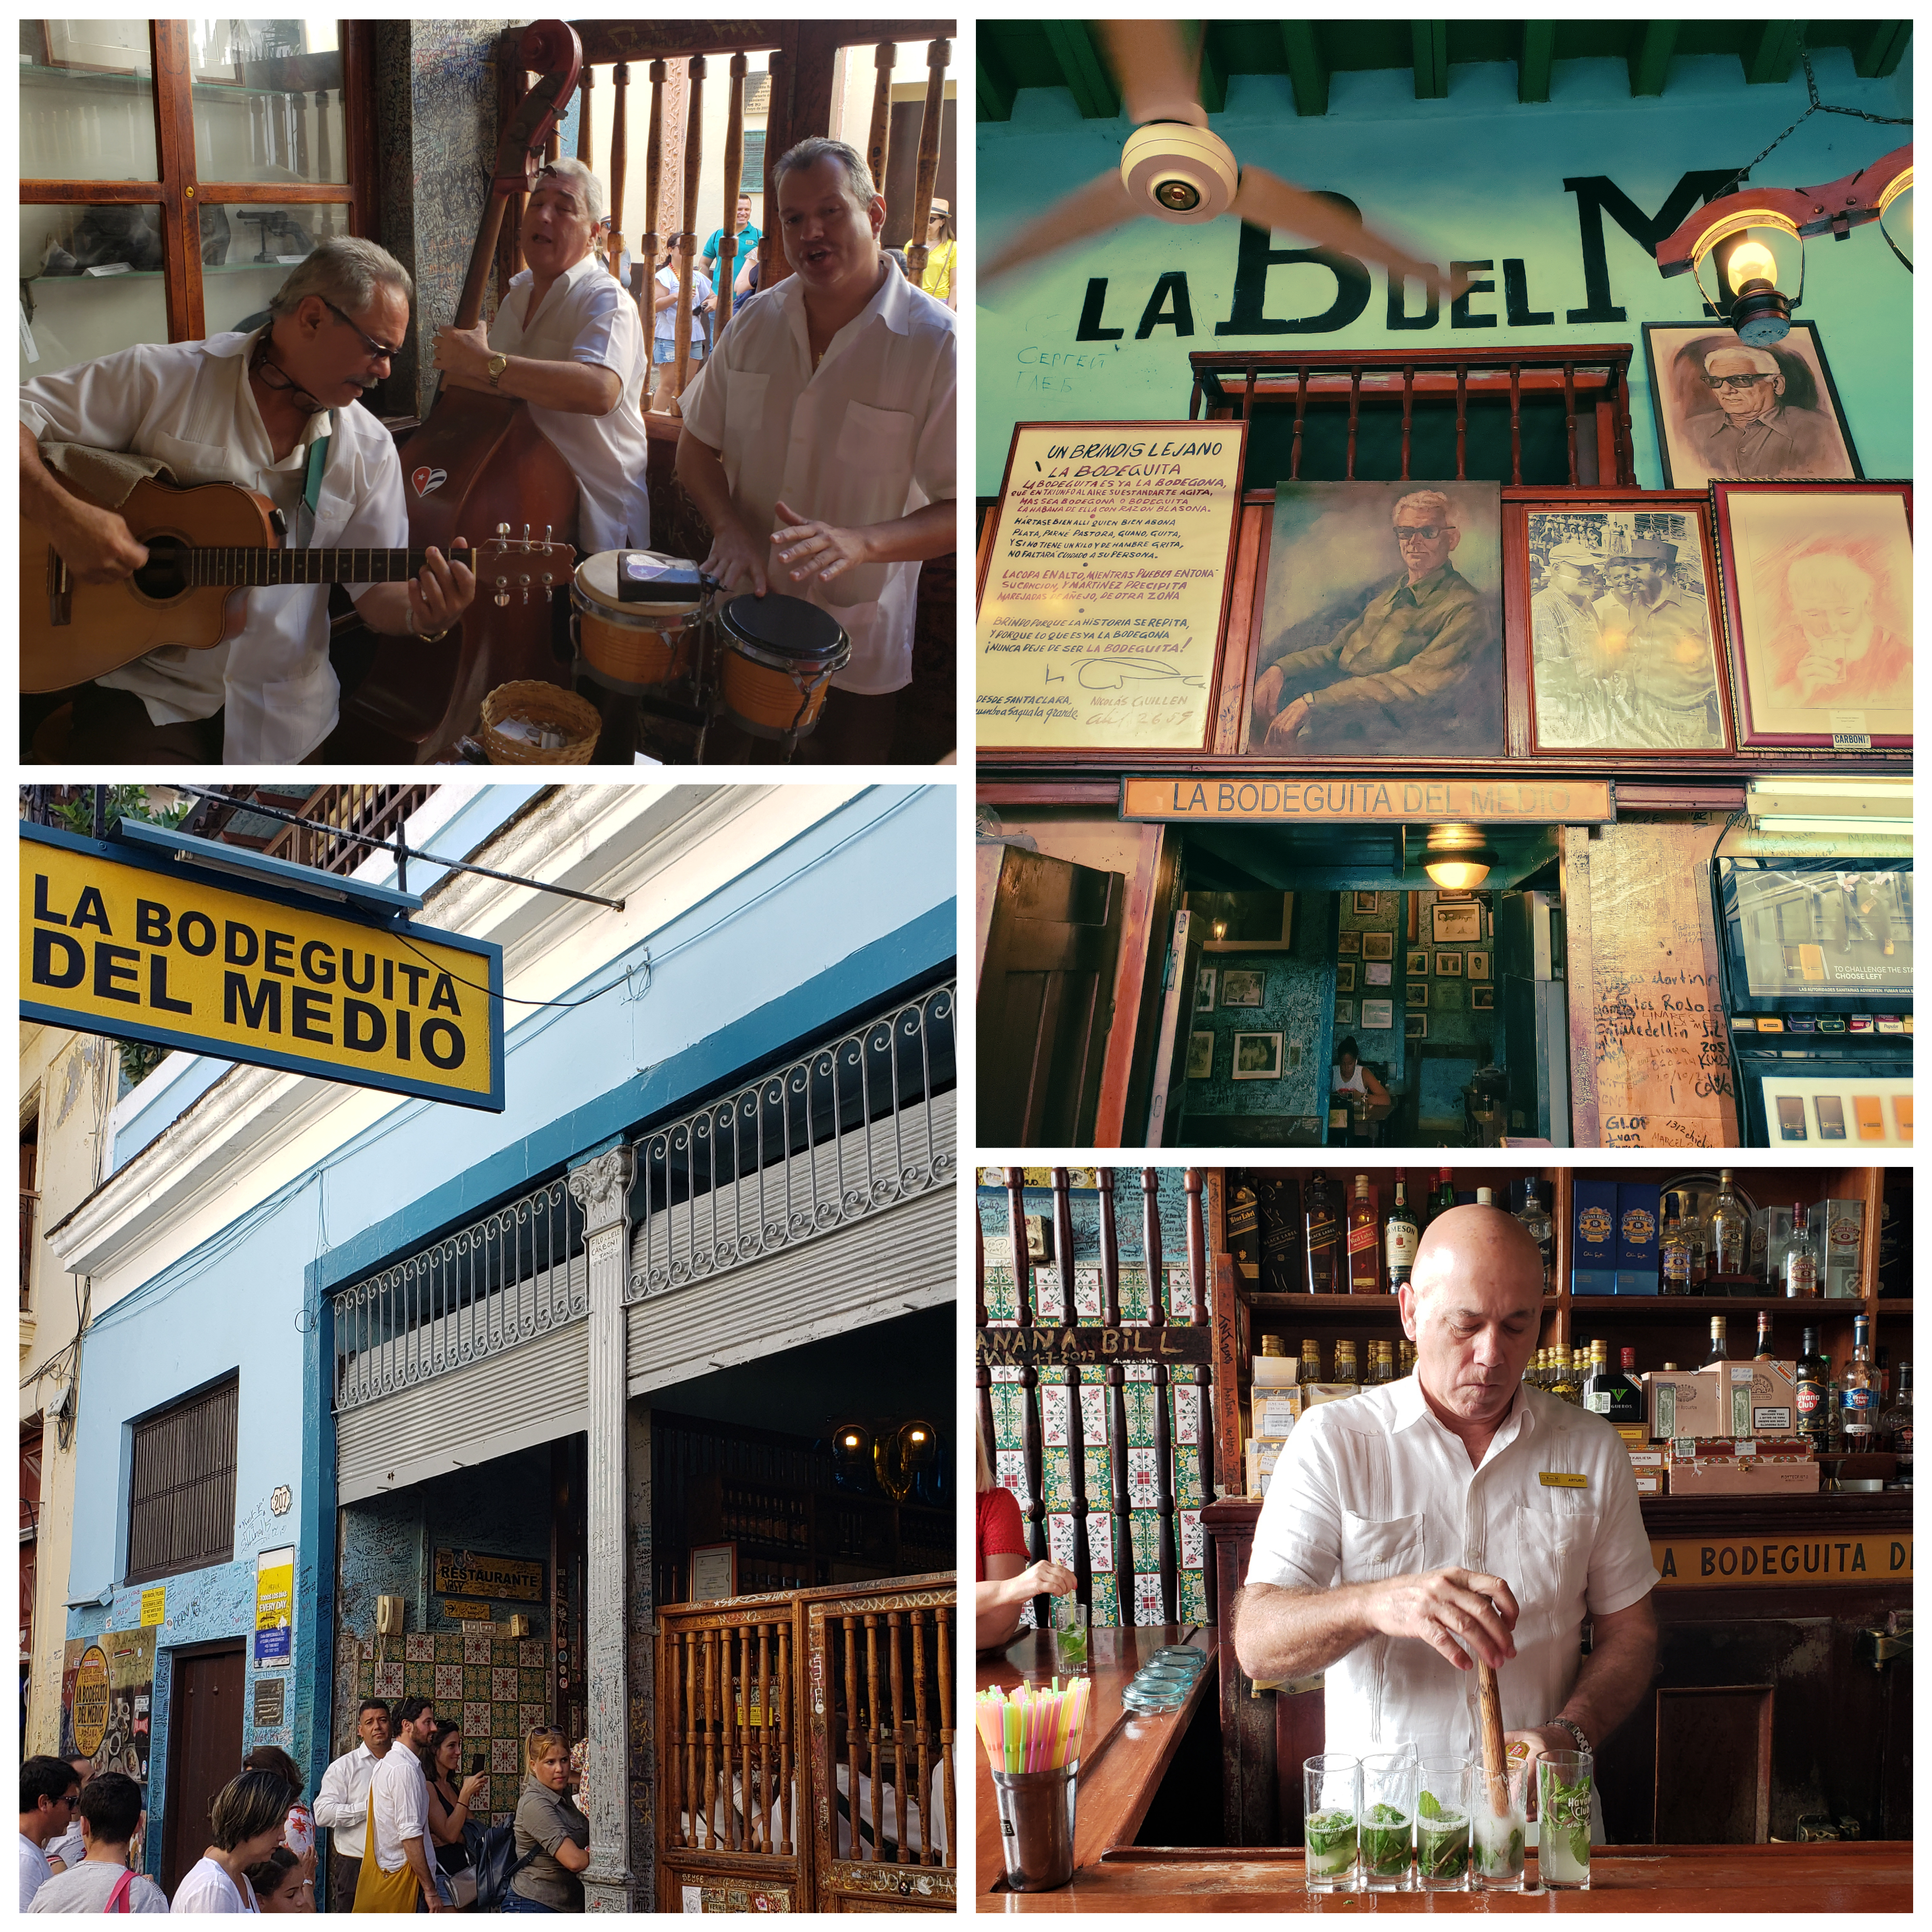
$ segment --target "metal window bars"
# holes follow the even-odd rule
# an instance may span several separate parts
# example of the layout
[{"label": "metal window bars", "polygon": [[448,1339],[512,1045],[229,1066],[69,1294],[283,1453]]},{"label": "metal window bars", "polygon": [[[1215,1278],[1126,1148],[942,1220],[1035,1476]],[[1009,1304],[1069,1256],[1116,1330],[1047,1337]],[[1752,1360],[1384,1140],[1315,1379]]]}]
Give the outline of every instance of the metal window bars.
[{"label": "metal window bars", "polygon": [[644,1135],[638,1142],[629,1301],[640,1301],[838,1229],[953,1180],[956,1174],[954,1029],[956,983],[948,980],[673,1123]]},{"label": "metal window bars", "polygon": [[342,1413],[514,1346],[588,1315],[589,1292],[580,1210],[560,1176],[404,1260],[334,1293],[334,1373],[336,1410]]}]

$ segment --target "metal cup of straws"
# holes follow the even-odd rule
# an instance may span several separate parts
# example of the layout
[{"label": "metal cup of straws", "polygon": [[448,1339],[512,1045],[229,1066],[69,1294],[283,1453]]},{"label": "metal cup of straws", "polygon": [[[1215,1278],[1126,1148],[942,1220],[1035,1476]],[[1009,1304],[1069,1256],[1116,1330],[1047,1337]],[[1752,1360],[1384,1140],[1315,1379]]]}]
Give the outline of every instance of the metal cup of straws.
[{"label": "metal cup of straws", "polygon": [[1001,1690],[984,1693],[976,1701],[976,1723],[988,1758],[994,1790],[1006,1885],[1014,1892],[1042,1891],[1066,1885],[1072,1878],[1079,1754],[1091,1680],[1076,1678],[1063,1690],[1057,1677],[1050,1688],[1022,1684],[1010,1698]]},{"label": "metal cup of straws", "polygon": [[1043,1891],[1066,1885],[1072,1876],[1076,1766],[1032,1772],[993,1772],[1006,1884],[1016,1892]]}]

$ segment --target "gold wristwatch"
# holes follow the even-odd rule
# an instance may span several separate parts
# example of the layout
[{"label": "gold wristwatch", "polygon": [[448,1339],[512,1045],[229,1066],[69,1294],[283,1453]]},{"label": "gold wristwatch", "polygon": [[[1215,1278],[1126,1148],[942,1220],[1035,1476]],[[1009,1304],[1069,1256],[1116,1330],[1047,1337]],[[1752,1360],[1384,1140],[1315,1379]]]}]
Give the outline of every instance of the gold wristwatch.
[{"label": "gold wristwatch", "polygon": [[488,378],[493,388],[499,387],[501,377],[507,368],[509,358],[502,352],[491,355],[487,366]]}]

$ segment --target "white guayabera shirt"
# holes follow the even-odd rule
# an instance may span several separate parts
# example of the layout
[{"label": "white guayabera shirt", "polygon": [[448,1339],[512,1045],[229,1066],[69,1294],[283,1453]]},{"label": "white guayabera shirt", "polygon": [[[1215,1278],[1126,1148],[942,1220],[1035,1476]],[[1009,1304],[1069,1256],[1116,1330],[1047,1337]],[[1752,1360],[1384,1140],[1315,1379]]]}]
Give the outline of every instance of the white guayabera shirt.
[{"label": "white guayabera shirt", "polygon": [[[290,455],[278,464],[246,374],[257,332],[224,332],[200,342],[139,346],[21,384],[20,418],[40,441],[56,440],[162,458],[182,485],[224,480],[268,495],[288,520],[290,543],[316,548],[404,549],[409,541],[401,470],[389,432],[359,402],[338,410],[311,533],[296,518],[310,443],[331,430],[328,416],[312,417]],[[98,680],[140,697],[157,725],[207,718],[225,706],[224,762],[254,764],[298,763],[324,740],[337,723],[339,686],[329,661],[328,585],[263,586],[246,590],[246,621],[241,636],[207,650],[164,647]],[[349,584],[352,598],[370,586]]]},{"label": "white guayabera shirt", "polygon": [[[766,290],[732,321],[680,404],[685,423],[702,442],[720,451],[734,504],[752,542],[765,548],[770,590],[808,600],[827,610],[851,638],[851,661],[832,681],[837,687],[862,694],[890,693],[910,682],[918,563],[867,564],[825,584],[794,581],[769,544],[780,499],[802,516],[846,527],[885,523],[956,495],[956,316],[944,304],[916,290],[889,262],[881,285],[867,307],[833,337],[817,370],[812,370],[800,279],[794,274]],[[730,587],[733,593],[750,590],[748,578]]]},{"label": "white guayabera shirt", "polygon": [[[1580,1628],[1586,1614],[1612,1614],[1640,1600],[1658,1582],[1628,1452],[1607,1421],[1540,1390],[1522,1387],[1478,1468],[1462,1444],[1434,1418],[1414,1375],[1310,1410],[1289,1436],[1258,1517],[1246,1582],[1315,1590],[1458,1565],[1502,1578],[1517,1598],[1516,1654],[1497,1674],[1505,1730],[1544,1726],[1561,1710],[1579,1672]],[[1376,1635],[1328,1668],[1325,1676],[1326,1750],[1358,1756],[1414,1745],[1420,1754],[1480,1754],[1473,1672],[1459,1671],[1426,1642]],[[1544,1484],[1545,1473],[1582,1478],[1582,1486]]]}]

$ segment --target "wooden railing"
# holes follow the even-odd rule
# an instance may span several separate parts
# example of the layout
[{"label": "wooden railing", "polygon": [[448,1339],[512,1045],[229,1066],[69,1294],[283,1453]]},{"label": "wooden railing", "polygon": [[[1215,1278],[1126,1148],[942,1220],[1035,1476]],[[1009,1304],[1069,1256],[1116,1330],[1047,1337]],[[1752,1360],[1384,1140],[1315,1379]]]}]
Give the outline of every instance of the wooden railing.
[{"label": "wooden railing", "polygon": [[951,1572],[867,1585],[850,1585],[659,1609],[656,1651],[658,1910],[820,1910],[954,1906],[957,1832],[953,1677],[957,1592]]}]

